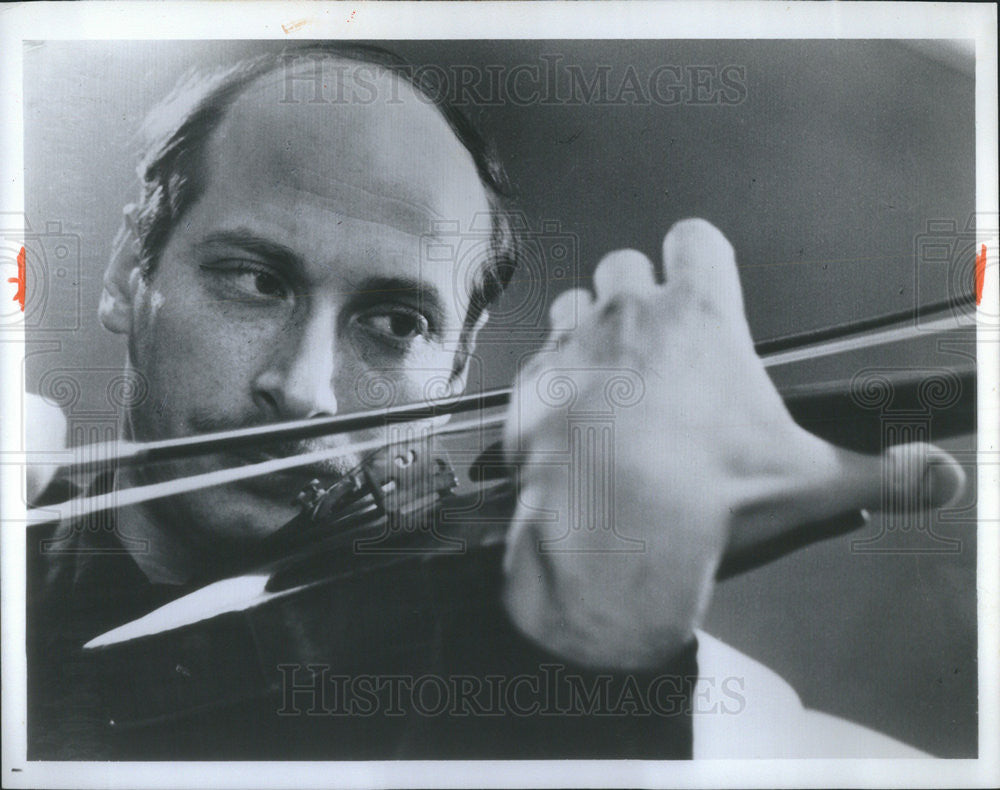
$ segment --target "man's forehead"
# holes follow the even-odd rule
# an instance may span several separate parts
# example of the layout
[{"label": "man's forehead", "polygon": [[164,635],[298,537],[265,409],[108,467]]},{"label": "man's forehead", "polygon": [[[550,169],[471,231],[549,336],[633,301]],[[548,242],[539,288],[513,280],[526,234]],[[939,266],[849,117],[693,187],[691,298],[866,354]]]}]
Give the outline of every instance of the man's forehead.
[{"label": "man's forehead", "polygon": [[[470,228],[476,215],[490,208],[472,157],[435,106],[400,76],[370,64],[331,59],[327,62],[294,62],[258,78],[236,98],[207,147],[208,189],[282,194],[327,205],[332,212],[357,219],[386,224],[415,235],[424,235],[443,222]],[[319,74],[334,100],[315,102],[312,91],[289,91],[295,79]]]}]

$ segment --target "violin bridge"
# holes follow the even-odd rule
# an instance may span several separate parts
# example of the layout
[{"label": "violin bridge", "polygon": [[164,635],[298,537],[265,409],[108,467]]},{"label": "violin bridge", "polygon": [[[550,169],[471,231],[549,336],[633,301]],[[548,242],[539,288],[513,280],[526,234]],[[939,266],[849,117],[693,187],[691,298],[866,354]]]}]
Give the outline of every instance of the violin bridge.
[{"label": "violin bridge", "polygon": [[355,470],[332,485],[324,488],[317,479],[310,481],[296,496],[293,503],[299,505],[305,515],[314,521],[326,519],[353,504],[366,493],[365,482],[359,470]]},{"label": "violin bridge", "polygon": [[375,502],[380,511],[391,518],[406,514],[426,503],[451,492],[458,484],[457,477],[446,453],[432,449],[427,438],[390,447],[388,452],[373,459],[373,463],[364,465],[362,471]]},{"label": "violin bridge", "polygon": [[329,487],[324,487],[316,478],[300,490],[293,502],[301,508],[303,514],[314,522],[341,518],[357,510],[373,507],[382,515],[393,517],[407,514],[427,503],[454,490],[458,484],[457,476],[447,455],[442,451],[432,451],[427,437],[417,440],[396,444],[372,454],[364,463]]}]

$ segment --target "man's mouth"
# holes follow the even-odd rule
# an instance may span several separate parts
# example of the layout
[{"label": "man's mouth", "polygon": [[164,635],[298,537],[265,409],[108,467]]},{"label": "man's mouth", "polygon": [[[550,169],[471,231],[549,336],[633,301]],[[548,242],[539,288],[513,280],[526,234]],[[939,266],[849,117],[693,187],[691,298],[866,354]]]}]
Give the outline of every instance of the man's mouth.
[{"label": "man's mouth", "polygon": [[[240,486],[249,491],[291,503],[300,490],[313,480],[319,480],[322,485],[329,486],[354,468],[356,459],[349,459],[337,454],[337,447],[329,447],[331,459],[285,468],[280,468],[242,480]],[[256,450],[252,450],[229,454],[227,458],[229,465],[238,467],[275,462],[313,453],[322,448],[312,447],[285,454]]]}]

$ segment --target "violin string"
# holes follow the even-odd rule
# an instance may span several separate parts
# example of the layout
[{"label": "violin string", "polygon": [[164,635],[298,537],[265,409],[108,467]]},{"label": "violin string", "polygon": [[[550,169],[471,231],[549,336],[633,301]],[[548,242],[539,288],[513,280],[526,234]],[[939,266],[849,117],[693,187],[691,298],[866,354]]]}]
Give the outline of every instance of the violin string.
[{"label": "violin string", "polygon": [[[135,505],[158,499],[277,473],[349,455],[391,447],[393,443],[381,437],[333,448],[329,448],[284,458],[273,459],[241,466],[192,475],[167,481],[136,486],[107,493],[74,499],[59,504],[27,510],[27,519],[30,524],[81,518],[98,512]],[[434,437],[488,428],[504,423],[505,416],[501,414],[488,417],[476,417],[446,425],[433,431]],[[415,422],[392,424],[392,428],[403,426],[413,429]]]}]

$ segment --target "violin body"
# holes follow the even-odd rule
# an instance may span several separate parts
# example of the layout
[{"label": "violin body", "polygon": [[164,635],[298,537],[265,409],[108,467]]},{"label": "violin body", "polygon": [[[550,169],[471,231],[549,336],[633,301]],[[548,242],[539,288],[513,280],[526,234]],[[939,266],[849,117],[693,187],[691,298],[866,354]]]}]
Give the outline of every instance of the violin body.
[{"label": "violin body", "polygon": [[[333,518],[322,505],[306,512],[270,541],[272,549],[283,543],[295,546],[282,557],[243,576],[223,580],[198,591],[193,615],[189,600],[176,601],[149,615],[152,633],[96,642],[84,651],[103,679],[108,733],[118,752],[146,754],[172,732],[163,754],[189,753],[198,749],[197,731],[214,744],[211,755],[218,755],[217,731],[250,722],[239,739],[238,752],[251,740],[272,742],[276,732],[296,732],[294,754],[308,753],[314,747],[318,756],[330,757],[329,729],[343,729],[345,717],[327,709],[312,692],[304,705],[316,715],[281,715],[300,708],[287,698],[290,688],[314,683],[314,678],[417,677],[436,670],[445,622],[498,608],[504,535],[516,502],[512,485],[504,482],[466,495],[447,494],[416,510],[387,512],[383,506]],[[371,748],[370,727],[352,725],[343,756],[356,755]],[[318,531],[313,514],[323,515],[323,536],[304,541],[308,524]],[[370,719],[376,730],[396,728],[394,717]],[[463,524],[453,516],[475,510],[475,525]],[[227,601],[222,612],[199,609],[200,600],[217,607],[221,599]],[[172,616],[180,609],[188,621],[170,626]],[[378,709],[391,710],[390,700],[383,700]],[[383,733],[374,743],[394,741]],[[178,736],[187,744],[178,752]],[[316,716],[329,721],[317,727]],[[146,627],[142,618],[132,626]]]}]

